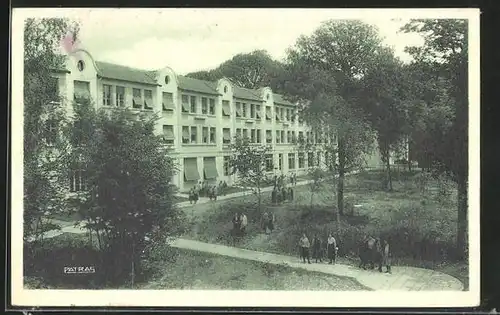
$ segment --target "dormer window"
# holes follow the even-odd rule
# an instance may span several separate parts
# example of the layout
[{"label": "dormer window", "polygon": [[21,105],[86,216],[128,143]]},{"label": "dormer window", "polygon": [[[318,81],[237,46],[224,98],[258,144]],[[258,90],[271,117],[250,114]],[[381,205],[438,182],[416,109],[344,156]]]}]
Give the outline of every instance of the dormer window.
[{"label": "dormer window", "polygon": [[170,81],[170,79],[168,75],[166,75],[164,79],[165,84],[167,84],[168,85]]},{"label": "dormer window", "polygon": [[226,86],[224,86],[224,93],[227,93],[228,89],[228,87]]},{"label": "dormer window", "polygon": [[270,98],[270,94],[267,94],[266,97],[267,100],[271,99]]}]

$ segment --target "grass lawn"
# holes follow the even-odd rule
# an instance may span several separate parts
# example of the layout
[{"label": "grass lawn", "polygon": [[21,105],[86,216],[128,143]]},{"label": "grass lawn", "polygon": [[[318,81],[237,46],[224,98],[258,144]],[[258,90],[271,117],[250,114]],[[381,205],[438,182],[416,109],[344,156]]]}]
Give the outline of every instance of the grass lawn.
[{"label": "grass lawn", "polygon": [[136,289],[192,289],[199,290],[330,290],[335,291],[358,290],[370,290],[354,280],[347,278],[343,278],[295,269],[285,266],[243,260],[197,252],[177,249],[174,262],[165,262],[159,267],[162,271],[154,278],[145,284],[139,285]]},{"label": "grass lawn", "polygon": [[[175,248],[160,247],[161,250],[167,251],[167,255],[151,260],[148,265],[154,268],[148,268],[150,276],[143,280],[136,283],[133,289],[162,289],[249,290],[330,290],[334,291],[357,290],[371,290],[352,279],[297,269],[286,266],[263,263]],[[75,276],[61,277],[58,271],[65,264],[58,261],[66,259],[76,252],[74,248],[65,252],[65,257],[51,258],[46,267],[57,272],[25,275],[25,287],[33,289],[39,288],[54,289],[131,289],[131,285],[102,285],[92,284],[93,275],[83,275],[85,282],[76,282]],[[86,236],[69,233],[64,233],[49,240],[53,244],[67,244],[84,243],[88,244]],[[93,256],[86,264],[93,265],[91,261],[98,258]]]},{"label": "grass lawn", "polygon": [[233,186],[229,186],[224,190],[224,194],[226,195],[235,193],[240,192],[250,191],[249,190],[249,189],[241,187]]},{"label": "grass lawn", "polygon": [[[271,236],[263,235],[260,225],[261,216],[258,212],[256,197],[251,195],[236,199],[222,201],[212,204],[199,204],[189,211],[195,215],[193,229],[184,237],[212,243],[234,245],[229,235],[232,215],[236,212],[244,212],[248,218],[247,236],[234,246],[243,248],[298,256],[297,242],[304,230],[311,237],[316,233],[326,239],[327,231],[333,231],[339,244],[339,262],[352,263],[357,259],[357,243],[365,233],[391,235],[394,264],[407,265],[442,270],[460,279],[467,285],[468,270],[465,264],[449,262],[442,250],[454,244],[456,232],[456,188],[448,181],[450,195],[441,198],[439,194],[439,187],[436,181],[429,181],[426,192],[419,189],[418,174],[409,174],[405,172],[393,172],[393,192],[387,192],[382,188],[380,171],[370,171],[346,177],[345,190],[345,214],[341,217],[340,228],[335,220],[336,203],[335,188],[326,184],[313,198],[312,208],[310,208],[311,200],[309,185],[297,186],[295,190],[295,200],[278,206],[270,206],[270,193],[263,193],[263,210],[275,213],[277,227]],[[432,248],[426,245],[415,245],[416,239],[422,244],[439,244]],[[436,252],[432,257],[428,254],[432,249]]]}]

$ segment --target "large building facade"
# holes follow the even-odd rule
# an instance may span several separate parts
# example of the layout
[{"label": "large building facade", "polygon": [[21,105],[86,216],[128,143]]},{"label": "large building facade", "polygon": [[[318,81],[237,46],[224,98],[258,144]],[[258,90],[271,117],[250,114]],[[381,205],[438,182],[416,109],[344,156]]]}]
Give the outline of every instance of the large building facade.
[{"label": "large building facade", "polygon": [[[141,70],[94,60],[89,52],[82,50],[75,52],[74,58],[68,58],[65,70],[53,74],[58,80],[58,88],[63,99],[70,100],[89,97],[97,107],[111,108],[126,107],[136,112],[157,112],[161,118],[157,122],[155,133],[163,135],[165,141],[171,148],[171,153],[176,162],[179,171],[170,180],[182,191],[188,190],[200,180],[215,184],[221,181],[226,181],[228,185],[234,185],[238,180],[229,171],[229,146],[235,135],[248,137],[252,143],[270,145],[273,149],[266,162],[266,169],[270,175],[277,175],[295,173],[299,175],[306,173],[309,167],[323,166],[327,157],[321,149],[321,143],[332,140],[315,132],[308,126],[298,120],[297,106],[267,87],[254,90],[238,87],[225,78],[215,82],[199,80],[179,75],[168,67],[155,71]],[[301,138],[316,144],[314,151],[300,151],[294,143]],[[380,164],[380,158],[370,157],[366,161],[373,166]],[[73,178],[72,183],[82,183],[84,179]],[[68,113],[72,114],[72,107],[68,105]],[[75,184],[72,191],[80,188]],[[79,177],[78,173],[74,173],[73,177]]]}]

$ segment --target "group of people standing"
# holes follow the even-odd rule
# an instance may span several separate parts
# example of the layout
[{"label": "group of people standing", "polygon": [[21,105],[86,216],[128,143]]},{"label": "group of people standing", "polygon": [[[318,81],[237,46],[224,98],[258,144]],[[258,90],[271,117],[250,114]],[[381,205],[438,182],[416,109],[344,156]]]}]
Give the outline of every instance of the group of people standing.
[{"label": "group of people standing", "polygon": [[243,213],[235,213],[232,219],[233,228],[232,229],[233,236],[242,236],[245,234],[247,225],[248,225],[248,221],[247,216]]},{"label": "group of people standing", "polygon": [[220,181],[218,185],[211,185],[206,181],[203,182],[199,181],[195,186],[190,189],[189,194],[189,198],[190,204],[196,204],[200,196],[209,197],[210,200],[216,201],[218,195],[225,195],[226,188],[228,187],[226,181]]},{"label": "group of people standing", "polygon": [[326,254],[329,264],[335,264],[338,250],[337,243],[332,233],[329,233],[325,243],[321,239],[317,234],[313,237],[312,245],[309,239],[304,232],[299,241],[300,256],[304,263],[311,263],[310,250],[312,246],[312,257],[316,263],[321,262]]},{"label": "group of people standing", "polygon": [[378,267],[378,271],[381,272],[383,271],[383,266],[386,266],[386,273],[391,273],[391,252],[388,238],[376,238],[370,235],[366,235],[361,242],[359,249],[359,255],[360,261],[359,268],[368,269],[366,268],[374,269],[376,264]]},{"label": "group of people standing", "polygon": [[[373,269],[378,265],[378,271],[383,273],[383,266],[386,266],[386,273],[391,273],[391,252],[389,242],[389,240],[385,238],[384,239],[376,238],[368,235],[363,238],[359,247],[359,253],[360,263],[359,268],[368,269],[366,268]],[[336,239],[334,238],[332,233],[329,233],[325,244],[317,234],[314,237],[311,243],[305,232],[299,240],[300,256],[304,263],[311,263],[311,258],[310,256],[312,248],[312,257],[316,263],[321,262],[326,253],[326,255],[330,264],[334,264],[336,260],[338,248]]]},{"label": "group of people standing", "polygon": [[262,227],[265,233],[268,234],[272,233],[272,232],[275,228],[275,224],[276,220],[275,219],[275,215],[272,213],[266,212],[263,214],[262,221]]},{"label": "group of people standing", "polygon": [[[285,174],[280,176],[275,176],[274,181],[274,185],[273,190],[271,196],[271,200],[274,205],[279,204],[287,200],[293,201],[294,195],[294,189],[291,187],[287,187],[285,180]],[[296,184],[296,174],[292,174],[290,177],[290,182],[292,186]]]}]

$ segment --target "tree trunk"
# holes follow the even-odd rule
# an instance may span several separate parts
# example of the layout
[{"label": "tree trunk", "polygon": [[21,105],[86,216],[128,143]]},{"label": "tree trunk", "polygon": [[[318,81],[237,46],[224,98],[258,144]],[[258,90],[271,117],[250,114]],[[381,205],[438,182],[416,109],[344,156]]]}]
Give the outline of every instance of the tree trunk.
[{"label": "tree trunk", "polygon": [[386,166],[387,184],[387,189],[388,191],[392,191],[393,187],[392,186],[392,181],[391,172],[390,163],[389,150],[387,150]]},{"label": "tree trunk", "polygon": [[258,213],[260,217],[261,211],[261,193],[260,184],[258,188],[257,186],[258,202]]},{"label": "tree trunk", "polygon": [[343,215],[344,213],[344,189],[345,167],[346,162],[345,151],[345,147],[344,140],[339,139],[338,146],[338,166],[339,164],[338,171],[339,175],[337,187],[337,206],[339,214],[339,215]]},{"label": "tree trunk", "polygon": [[462,260],[467,259],[466,254],[468,243],[468,201],[467,174],[461,174],[458,178],[458,204],[457,227],[457,236],[456,241],[458,258]]}]

